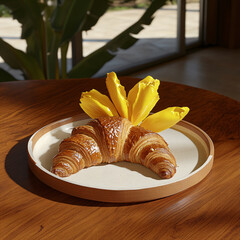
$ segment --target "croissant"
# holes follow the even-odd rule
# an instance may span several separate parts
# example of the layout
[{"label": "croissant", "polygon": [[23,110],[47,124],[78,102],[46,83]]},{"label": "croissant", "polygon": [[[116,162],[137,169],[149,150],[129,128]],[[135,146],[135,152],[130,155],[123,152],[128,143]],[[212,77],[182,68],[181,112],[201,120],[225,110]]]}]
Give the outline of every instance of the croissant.
[{"label": "croissant", "polygon": [[164,139],[158,134],[150,131],[138,126],[133,126],[128,119],[119,117],[101,117],[91,121],[86,125],[77,127],[73,129],[70,137],[63,140],[59,146],[59,153],[53,158],[52,173],[53,173],[61,177],[66,177],[79,171],[84,168],[104,163],[112,163],[122,161],[126,161],[134,163],[139,163],[155,172],[163,179],[171,178],[176,173],[176,161]]}]

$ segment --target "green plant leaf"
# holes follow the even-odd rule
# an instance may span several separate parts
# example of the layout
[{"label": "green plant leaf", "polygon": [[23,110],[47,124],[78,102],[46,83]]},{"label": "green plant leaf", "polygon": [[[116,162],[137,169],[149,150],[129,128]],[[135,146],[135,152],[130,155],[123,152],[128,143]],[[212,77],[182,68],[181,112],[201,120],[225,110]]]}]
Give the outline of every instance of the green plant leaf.
[{"label": "green plant leaf", "polygon": [[12,76],[11,74],[4,70],[5,69],[0,68],[0,82],[12,81],[16,81],[17,79]]},{"label": "green plant leaf", "polygon": [[[51,24],[53,31],[54,29],[52,36],[50,46],[48,53],[47,62],[48,62],[47,77],[48,79],[58,78],[59,74],[58,71],[59,67],[58,57],[58,49],[65,44],[69,42],[80,27],[81,23],[82,25],[86,17],[87,12],[94,0],[87,1],[83,0],[62,0],[57,6],[53,12],[51,18]],[[64,62],[65,60],[61,61]]]},{"label": "green plant leaf", "polygon": [[[33,31],[31,35],[26,38],[27,46],[26,53],[34,57],[42,68],[45,78],[47,78],[48,61],[48,57],[51,50],[51,45],[54,33],[49,21],[46,21],[42,23],[42,27],[40,31]],[[54,57],[57,58],[57,55]]]},{"label": "green plant leaf", "polygon": [[54,12],[51,20],[52,24],[52,26],[55,30],[57,32],[61,35],[60,44],[62,44],[67,41],[70,41],[75,33],[80,29],[80,26],[84,24],[87,14],[88,11],[91,7],[94,1],[95,0],[65,0],[65,1],[57,6]]},{"label": "green plant leaf", "polygon": [[10,9],[13,16],[13,18],[18,20],[18,22],[22,24],[22,34],[21,38],[26,38],[31,34],[34,29],[38,29],[42,20],[42,16],[41,13],[45,5],[41,3],[37,0],[20,0],[22,1],[16,0],[0,0],[0,4],[4,5]]},{"label": "green plant leaf", "polygon": [[111,4],[111,1],[109,0],[95,0],[91,6],[92,7],[88,10],[86,18],[83,25],[80,30],[83,31],[87,31],[91,29],[98,21],[104,14],[107,11]]},{"label": "green plant leaf", "polygon": [[21,38],[26,39],[27,45],[26,53],[30,55],[37,60],[42,69],[46,69],[46,63],[45,59],[47,54],[45,48],[46,40],[45,35],[44,22],[43,17],[44,9],[48,7],[45,1],[40,2],[39,0],[23,0],[19,1],[13,0],[0,0],[0,3],[8,7],[11,11],[14,19],[18,19],[18,22],[22,24],[22,31]]},{"label": "green plant leaf", "polygon": [[68,72],[67,76],[70,78],[85,78],[90,77],[95,73],[107,62],[114,58],[115,56],[109,52],[106,46],[103,46],[103,47],[95,51],[83,59]]},{"label": "green plant leaf", "polygon": [[111,40],[102,47],[97,50],[86,57],[80,62],[77,64],[69,71],[68,76],[72,78],[90,77],[96,73],[105,63],[115,57],[117,53],[118,49],[127,49],[136,43],[138,39],[132,36],[132,34],[138,34],[142,30],[144,25],[150,25],[153,19],[153,14],[166,3],[166,0],[153,0],[149,7],[146,10],[139,20],[133,24],[128,28],[124,31]]},{"label": "green plant leaf", "polygon": [[44,76],[40,66],[39,65],[35,58],[25,53],[24,52],[13,47],[9,44],[0,38],[0,55],[9,66],[15,69],[21,69],[27,77],[29,79],[44,79]]}]

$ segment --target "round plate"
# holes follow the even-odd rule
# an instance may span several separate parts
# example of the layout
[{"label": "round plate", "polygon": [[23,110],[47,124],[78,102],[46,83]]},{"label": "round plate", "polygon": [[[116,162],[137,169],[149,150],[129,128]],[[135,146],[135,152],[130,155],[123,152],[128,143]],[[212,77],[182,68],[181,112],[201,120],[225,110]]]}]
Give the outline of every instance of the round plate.
[{"label": "round plate", "polygon": [[172,128],[162,131],[160,134],[166,141],[176,159],[177,165],[176,174],[170,179],[161,179],[153,172],[149,169],[141,165],[127,162],[120,162],[112,164],[103,164],[83,169],[77,173],[65,178],[59,177],[50,172],[53,157],[57,153],[59,144],[63,139],[69,136],[73,127],[86,124],[90,119],[84,114],[58,121],[50,124],[42,128],[33,134],[28,143],[29,165],[33,173],[43,182],[53,188],[65,193],[78,197],[93,200],[108,202],[136,202],[152,200],[172,195],[184,190],[198,183],[210,172],[213,163],[214,147],[210,138],[206,133],[196,126],[185,121],[181,121]]}]

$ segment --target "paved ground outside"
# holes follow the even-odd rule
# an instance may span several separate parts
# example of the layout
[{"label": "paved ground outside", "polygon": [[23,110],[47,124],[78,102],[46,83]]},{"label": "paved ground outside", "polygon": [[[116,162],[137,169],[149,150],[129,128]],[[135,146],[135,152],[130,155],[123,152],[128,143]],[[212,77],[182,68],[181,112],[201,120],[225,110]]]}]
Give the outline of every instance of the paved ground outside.
[{"label": "paved ground outside", "polygon": [[[129,67],[133,67],[172,52],[176,51],[177,21],[177,11],[175,5],[168,5],[157,11],[154,19],[151,25],[144,28],[136,37],[140,40],[133,46],[127,50],[123,50],[119,49],[115,58],[104,65],[102,69],[93,76],[102,76],[111,71],[121,71]],[[107,12],[91,30],[83,33],[83,54],[85,56],[102,46],[108,41],[114,37],[140,18],[144,11],[143,9],[128,9],[130,10],[111,11]],[[10,18],[0,18],[0,37],[18,49],[25,51],[26,45],[25,40],[20,39],[21,31],[21,26],[17,21]],[[199,35],[199,3],[187,3],[186,20],[186,39],[188,42],[197,40]],[[0,67],[7,70],[19,80],[23,79],[20,71],[12,69],[4,63],[0,57]],[[71,68],[71,52],[69,49],[68,56],[68,67]]]}]

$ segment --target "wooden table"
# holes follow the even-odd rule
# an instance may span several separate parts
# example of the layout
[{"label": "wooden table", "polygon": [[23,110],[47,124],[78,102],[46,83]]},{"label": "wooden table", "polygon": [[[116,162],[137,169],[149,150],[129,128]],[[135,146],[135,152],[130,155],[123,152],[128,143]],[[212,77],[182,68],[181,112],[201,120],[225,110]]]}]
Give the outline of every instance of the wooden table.
[{"label": "wooden table", "polygon": [[[202,128],[212,139],[215,145],[215,158],[212,170],[204,180],[189,189],[175,195],[154,201],[134,204],[122,204],[97,202],[76,198],[54,190],[39,181],[30,171],[28,165],[27,143],[30,136],[38,129],[54,121],[82,113],[78,103],[81,92],[95,88],[106,94],[105,79],[83,79],[78,80],[23,81],[4,83],[0,83],[0,134],[1,164],[0,179],[1,203],[0,208],[1,216],[0,225],[1,239],[122,239],[217,239],[240,239],[240,103],[231,99],[208,91],[172,83],[162,82],[160,88],[161,99],[154,111],[162,109],[168,106],[189,106],[191,110],[186,120]],[[121,77],[121,83],[129,90],[139,79]]]}]

